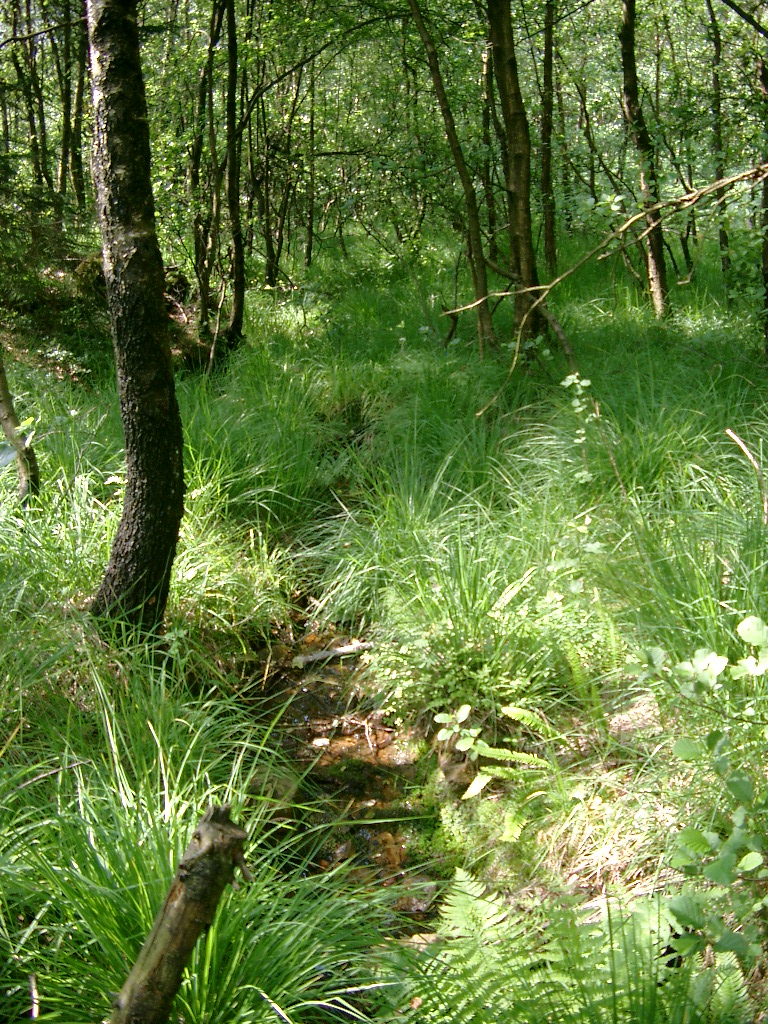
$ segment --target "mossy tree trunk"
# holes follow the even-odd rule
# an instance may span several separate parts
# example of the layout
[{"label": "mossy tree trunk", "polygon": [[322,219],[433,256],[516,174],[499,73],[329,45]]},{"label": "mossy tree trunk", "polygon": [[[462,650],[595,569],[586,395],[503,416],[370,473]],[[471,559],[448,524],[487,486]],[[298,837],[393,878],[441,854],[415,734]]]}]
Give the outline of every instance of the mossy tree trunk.
[{"label": "mossy tree trunk", "polygon": [[156,233],[150,173],[150,151],[146,101],[141,68],[135,0],[87,0],[91,60],[95,139],[94,172],[126,455],[126,487],[123,510],[106,573],[90,609],[98,617],[125,619],[141,633],[154,631],[162,621],[183,508],[183,462],[181,421],[175,394],[169,342],[169,322],[163,297],[164,271]]}]

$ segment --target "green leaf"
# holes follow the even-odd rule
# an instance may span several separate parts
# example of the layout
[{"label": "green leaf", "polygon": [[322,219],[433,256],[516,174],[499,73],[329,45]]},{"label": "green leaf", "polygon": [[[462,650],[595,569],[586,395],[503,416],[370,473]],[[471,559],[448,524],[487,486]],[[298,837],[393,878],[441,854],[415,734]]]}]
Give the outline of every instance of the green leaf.
[{"label": "green leaf", "polygon": [[507,717],[528,727],[544,735],[551,735],[551,730],[547,722],[537,713],[522,707],[509,705],[501,708],[501,713]]},{"label": "green leaf", "polygon": [[676,741],[673,747],[673,753],[682,760],[688,762],[700,760],[703,754],[703,750],[700,743],[687,737],[682,737]]},{"label": "green leaf", "polygon": [[667,657],[667,653],[664,649],[657,647],[649,647],[643,652],[647,660],[648,667],[658,672],[663,668]]},{"label": "green leaf", "polygon": [[0,444],[0,468],[1,468],[13,462],[16,457],[16,451],[12,446],[5,444]]},{"label": "green leaf", "polygon": [[685,957],[702,951],[706,945],[706,941],[703,936],[686,933],[675,938],[671,944],[673,949],[681,956]]},{"label": "green leaf", "polygon": [[704,833],[697,829],[692,827],[685,827],[677,836],[677,843],[685,847],[694,853],[704,856],[711,854],[712,848]]},{"label": "green leaf", "polygon": [[749,951],[749,945],[746,939],[743,935],[732,932],[726,929],[712,943],[713,950],[717,952],[732,952],[741,957],[745,957]]},{"label": "green leaf", "polygon": [[691,661],[679,663],[674,670],[685,679],[692,680],[710,687],[715,683],[728,664],[728,658],[705,648],[696,650]]},{"label": "green leaf", "polygon": [[705,877],[719,885],[728,886],[732,884],[735,880],[736,876],[735,868],[737,859],[735,854],[729,853],[719,857],[704,868],[703,873]]},{"label": "green leaf", "polygon": [[718,756],[723,754],[725,750],[730,747],[730,741],[728,735],[721,730],[712,730],[705,738],[705,743],[708,751]]},{"label": "green leaf", "polygon": [[456,713],[455,717],[456,723],[461,723],[465,721],[469,716],[471,712],[472,708],[470,704],[465,704],[460,707]]},{"label": "green leaf", "polygon": [[697,930],[704,928],[706,919],[700,900],[694,896],[685,894],[673,898],[669,903],[669,908],[680,926]]},{"label": "green leaf", "polygon": [[438,733],[436,738],[438,742],[444,742],[451,738],[455,734],[453,729],[442,728]]},{"label": "green leaf", "polygon": [[453,716],[444,712],[443,713],[439,713],[434,716],[434,722],[440,724],[448,724],[453,722]]},{"label": "green leaf", "polygon": [[477,775],[473,781],[461,797],[462,800],[470,799],[480,793],[486,786],[490,782],[492,777],[481,773]]},{"label": "green leaf", "polygon": [[736,629],[738,634],[748,644],[759,647],[763,647],[768,646],[768,627],[759,616],[750,616],[740,622]]},{"label": "green leaf", "polygon": [[464,752],[470,749],[475,743],[475,738],[470,735],[462,735],[456,743],[456,750]]},{"label": "green leaf", "polygon": [[749,805],[753,802],[755,795],[754,785],[749,777],[742,771],[736,770],[730,774],[725,781],[727,787],[740,803]]},{"label": "green leaf", "polygon": [[735,826],[740,829],[744,826],[748,816],[748,809],[741,805],[732,813],[732,819]]},{"label": "green leaf", "polygon": [[745,855],[737,865],[737,870],[743,872],[753,871],[763,863],[763,857],[758,851],[752,851]]}]

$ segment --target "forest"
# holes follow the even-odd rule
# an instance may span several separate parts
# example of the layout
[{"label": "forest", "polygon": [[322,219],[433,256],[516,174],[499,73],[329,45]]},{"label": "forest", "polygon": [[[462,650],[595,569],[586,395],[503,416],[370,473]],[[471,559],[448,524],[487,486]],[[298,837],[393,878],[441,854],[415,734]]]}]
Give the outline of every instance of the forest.
[{"label": "forest", "polygon": [[387,0],[0,0],[0,1024],[36,1019],[64,1024],[331,1024],[761,1024],[768,1016],[768,478],[768,3],[758,0]]}]

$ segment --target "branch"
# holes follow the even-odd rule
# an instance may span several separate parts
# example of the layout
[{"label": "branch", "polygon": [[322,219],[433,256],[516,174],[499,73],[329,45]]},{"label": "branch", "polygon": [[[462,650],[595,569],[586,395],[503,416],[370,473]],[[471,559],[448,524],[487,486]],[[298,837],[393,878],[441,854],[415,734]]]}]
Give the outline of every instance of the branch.
[{"label": "branch", "polygon": [[308,664],[319,661],[323,661],[355,655],[363,651],[369,650],[373,648],[373,644],[368,642],[353,641],[349,644],[334,648],[295,657],[291,660],[291,667],[303,668]]},{"label": "branch", "polygon": [[227,884],[232,883],[234,867],[238,866],[246,882],[253,878],[244,860],[243,847],[247,832],[232,823],[229,817],[229,806],[209,807],[197,826],[190,843],[181,860],[167,897],[141,950],[135,964],[115,1002],[110,1024],[167,1024],[173,1001],[181,982],[183,971],[199,936],[211,925],[220,899]]},{"label": "branch", "polygon": [[[517,333],[515,355],[504,383],[496,394],[475,416],[482,416],[498,399],[516,367],[524,330],[530,316],[545,303],[552,290],[609,246],[614,241],[623,237],[635,223],[646,218],[649,213],[659,213],[662,219],[689,208],[710,195],[717,194],[719,202],[723,192],[741,182],[750,181],[755,186],[768,178],[768,161],[734,175],[721,179],[672,199],[658,202],[645,207],[603,238],[599,244],[564,272],[545,285],[489,293],[489,297],[509,297],[524,292],[531,294],[538,292],[538,296],[531,302],[523,317]],[[444,315],[456,314],[474,308],[480,299],[470,304],[448,311]],[[651,228],[646,228],[635,240],[641,240]],[[572,356],[566,349],[569,366],[573,367]],[[543,312],[544,317],[551,323],[550,316]],[[503,276],[510,276],[502,271]],[[559,333],[555,331],[561,341]]]},{"label": "branch", "polygon": [[[493,292],[488,292],[488,298],[499,297],[511,297],[522,291],[542,293],[532,305],[531,309],[545,298],[557,285],[561,283],[609,246],[612,242],[626,234],[631,227],[650,213],[660,212],[666,217],[686,209],[712,194],[732,187],[744,181],[750,181],[754,186],[762,183],[768,176],[768,161],[732,176],[720,179],[708,185],[680,196],[650,205],[633,215],[603,238],[601,242],[565,271],[547,284],[532,286],[527,288]],[[475,308],[481,300],[476,300],[468,304],[445,311],[444,316],[464,312]],[[493,270],[506,277],[511,275],[494,265],[489,264]],[[642,240],[647,234],[647,228],[632,241]],[[605,253],[606,257],[615,253]]]},{"label": "branch", "polygon": [[722,2],[739,16],[744,21],[757,31],[761,35],[765,38],[768,38],[768,30],[763,27],[753,16],[733,0],[722,0]]},{"label": "branch", "polygon": [[83,23],[87,20],[85,17],[74,19],[70,19],[24,35],[12,35],[0,40],[0,49],[13,44],[17,44],[30,41],[41,36],[49,34],[59,29]]}]

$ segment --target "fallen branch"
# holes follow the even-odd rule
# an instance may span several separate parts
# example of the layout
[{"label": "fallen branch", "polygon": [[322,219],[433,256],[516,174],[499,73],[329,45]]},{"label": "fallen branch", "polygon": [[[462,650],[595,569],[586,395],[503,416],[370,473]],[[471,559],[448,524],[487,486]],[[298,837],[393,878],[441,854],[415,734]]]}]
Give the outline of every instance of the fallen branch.
[{"label": "fallen branch", "polygon": [[354,641],[349,644],[304,655],[300,655],[293,658],[291,662],[291,667],[302,668],[311,663],[349,656],[355,655],[363,651],[372,649],[374,644],[367,642]]},{"label": "fallen branch", "polygon": [[224,889],[233,879],[234,867],[238,866],[246,882],[253,878],[244,860],[243,848],[246,832],[230,821],[228,804],[221,807],[209,807],[195,829],[191,841],[180,862],[171,888],[122,990],[116,998],[110,1024],[166,1024],[189,957],[199,937],[211,924]]},{"label": "fallen branch", "polygon": [[[668,200],[663,200],[644,208],[630,217],[603,238],[600,243],[565,271],[548,283],[527,288],[488,293],[484,300],[493,297],[510,297],[526,292],[532,299],[517,330],[515,352],[512,364],[500,389],[475,415],[480,418],[497,401],[515,369],[525,328],[531,315],[540,310],[555,287],[571,276],[593,258],[603,259],[622,251],[622,247],[605,253],[611,243],[620,239],[640,220],[644,219],[648,214],[658,213],[661,220],[695,205],[703,199],[715,194],[718,202],[722,202],[722,193],[740,183],[749,182],[754,187],[768,178],[768,163],[761,163],[747,170],[722,179]],[[481,299],[447,312],[442,315],[458,314],[474,308]],[[633,244],[645,238],[651,228],[646,228],[633,239]],[[569,365],[573,370],[572,354],[564,349]],[[543,313],[550,325],[554,327],[551,317]],[[559,333],[554,330],[562,346],[563,340]]]}]

